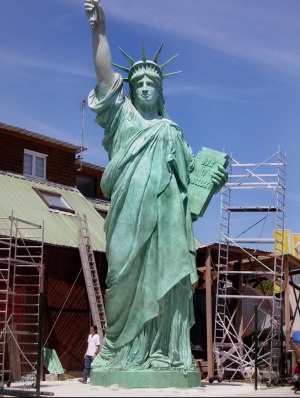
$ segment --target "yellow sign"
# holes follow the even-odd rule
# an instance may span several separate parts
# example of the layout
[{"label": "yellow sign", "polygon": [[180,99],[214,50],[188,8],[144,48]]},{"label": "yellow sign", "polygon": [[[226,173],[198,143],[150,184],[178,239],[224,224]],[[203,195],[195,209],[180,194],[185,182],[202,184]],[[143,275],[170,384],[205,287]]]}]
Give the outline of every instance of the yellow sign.
[{"label": "yellow sign", "polygon": [[291,233],[289,229],[285,229],[283,235],[281,230],[274,230],[273,232],[273,236],[275,240],[274,247],[274,251],[278,253],[281,253],[282,248],[283,250],[283,254],[291,254],[297,258],[300,259],[300,233]]},{"label": "yellow sign", "polygon": [[[282,230],[274,230],[273,233],[273,237],[275,240],[274,247],[274,251],[278,253],[284,252],[283,253],[283,254],[287,254],[291,253],[290,246],[290,231],[289,229],[285,229],[282,234]],[[299,249],[300,251],[300,246]]]},{"label": "yellow sign", "polygon": [[290,235],[291,241],[291,254],[299,259],[300,259],[300,233],[294,233]]}]

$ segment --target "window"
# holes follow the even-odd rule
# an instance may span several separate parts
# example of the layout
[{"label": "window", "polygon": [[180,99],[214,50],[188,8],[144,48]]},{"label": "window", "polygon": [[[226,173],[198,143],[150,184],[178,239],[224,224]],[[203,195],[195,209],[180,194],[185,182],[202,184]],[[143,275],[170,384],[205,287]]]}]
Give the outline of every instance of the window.
[{"label": "window", "polygon": [[48,206],[49,208],[74,214],[75,212],[62,196],[62,195],[56,192],[48,191],[39,189],[35,189],[36,191]]},{"label": "window", "polygon": [[46,159],[47,155],[27,150],[25,148],[24,153],[23,174],[28,176],[37,177],[35,178],[45,179],[46,177]]},{"label": "window", "polygon": [[91,177],[92,176],[77,175],[76,178],[76,185],[80,192],[86,197],[91,198],[95,198],[95,184],[96,186],[95,178]]}]

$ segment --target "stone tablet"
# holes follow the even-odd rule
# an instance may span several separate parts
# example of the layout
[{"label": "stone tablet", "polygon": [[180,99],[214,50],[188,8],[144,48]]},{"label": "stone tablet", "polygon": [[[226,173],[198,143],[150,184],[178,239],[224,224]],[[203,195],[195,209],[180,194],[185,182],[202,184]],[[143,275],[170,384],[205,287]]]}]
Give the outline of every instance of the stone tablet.
[{"label": "stone tablet", "polygon": [[218,170],[218,165],[222,165],[225,169],[229,162],[229,157],[226,153],[203,147],[201,152],[200,150],[195,158],[195,167],[193,171],[190,175],[190,181],[188,187],[188,191],[190,206],[190,210],[194,221],[203,216],[208,205],[215,191],[214,185],[211,179],[211,176],[213,172]]}]

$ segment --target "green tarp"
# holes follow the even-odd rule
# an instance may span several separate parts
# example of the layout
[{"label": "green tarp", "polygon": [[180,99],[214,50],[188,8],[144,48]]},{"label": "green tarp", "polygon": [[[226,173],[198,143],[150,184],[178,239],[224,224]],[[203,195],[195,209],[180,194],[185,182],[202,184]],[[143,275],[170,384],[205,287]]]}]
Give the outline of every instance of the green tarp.
[{"label": "green tarp", "polygon": [[64,369],[63,369],[60,361],[55,350],[54,349],[44,348],[43,351],[43,363],[46,368],[50,374],[62,374],[64,373]]}]

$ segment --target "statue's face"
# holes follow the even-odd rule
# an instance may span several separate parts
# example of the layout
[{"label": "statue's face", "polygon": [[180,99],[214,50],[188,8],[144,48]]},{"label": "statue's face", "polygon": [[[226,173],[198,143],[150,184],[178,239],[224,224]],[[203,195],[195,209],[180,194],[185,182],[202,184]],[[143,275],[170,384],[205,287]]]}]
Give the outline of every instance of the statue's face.
[{"label": "statue's face", "polygon": [[151,105],[156,104],[160,94],[160,91],[158,86],[155,81],[151,80],[148,76],[145,75],[144,77],[137,81],[134,85],[134,100],[136,105],[140,105],[144,107],[146,104]]}]

